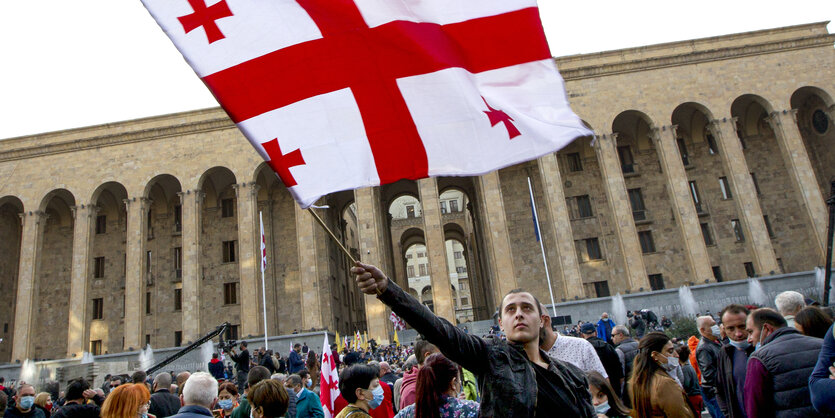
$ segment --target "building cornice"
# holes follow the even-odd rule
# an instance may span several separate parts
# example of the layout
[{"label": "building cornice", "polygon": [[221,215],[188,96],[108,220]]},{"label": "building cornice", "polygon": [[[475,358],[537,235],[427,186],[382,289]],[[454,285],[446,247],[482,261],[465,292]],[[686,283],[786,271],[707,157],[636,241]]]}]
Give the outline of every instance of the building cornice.
[{"label": "building cornice", "polygon": [[[561,74],[565,81],[570,81],[657,69],[740,58],[788,51],[831,46],[835,43],[835,34],[824,34],[822,35],[741,46],[694,52],[642,59],[623,61],[605,64],[600,64],[561,70]],[[559,68],[561,58],[555,58]],[[578,60],[575,55],[571,60]]]}]

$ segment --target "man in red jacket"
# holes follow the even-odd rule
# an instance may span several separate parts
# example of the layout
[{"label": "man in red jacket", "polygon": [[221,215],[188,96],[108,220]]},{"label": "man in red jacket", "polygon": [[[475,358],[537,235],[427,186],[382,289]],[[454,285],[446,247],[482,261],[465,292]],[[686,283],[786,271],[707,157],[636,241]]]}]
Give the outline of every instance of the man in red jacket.
[{"label": "man in red jacket", "polygon": [[400,402],[400,410],[416,402],[416,387],[418,370],[423,367],[424,361],[429,355],[440,352],[436,346],[424,340],[420,340],[415,343],[415,355],[418,362],[418,367],[404,373],[403,382],[401,387]]}]

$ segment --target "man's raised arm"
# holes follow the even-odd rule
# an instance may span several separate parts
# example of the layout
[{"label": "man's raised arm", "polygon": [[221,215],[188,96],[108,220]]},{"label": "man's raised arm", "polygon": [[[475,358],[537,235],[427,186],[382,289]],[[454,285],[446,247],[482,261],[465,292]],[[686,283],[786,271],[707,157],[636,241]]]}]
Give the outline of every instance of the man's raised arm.
[{"label": "man's raised arm", "polygon": [[425,306],[405,292],[376,267],[372,265],[357,263],[352,269],[352,273],[356,275],[356,281],[361,291],[370,295],[375,295],[393,311],[427,339],[439,348],[443,354],[466,369],[479,373],[486,364],[484,360],[487,356],[488,348],[487,343],[479,337],[465,333],[446,320],[435,315]]}]

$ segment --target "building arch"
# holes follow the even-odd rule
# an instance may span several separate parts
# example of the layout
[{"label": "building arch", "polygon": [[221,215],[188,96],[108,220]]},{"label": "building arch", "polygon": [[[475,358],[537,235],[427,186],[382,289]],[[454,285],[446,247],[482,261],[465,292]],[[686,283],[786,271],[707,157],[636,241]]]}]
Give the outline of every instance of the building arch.
[{"label": "building arch", "polygon": [[767,100],[760,96],[752,94],[745,94],[738,97],[732,102],[731,109],[732,116],[736,117],[738,136],[743,137],[758,135],[768,135],[771,130],[764,119],[773,111],[773,106]]},{"label": "building arch", "polygon": [[4,341],[0,346],[0,363],[11,361],[11,347],[13,346],[16,300],[22,236],[22,229],[20,216],[24,215],[24,204],[17,196],[8,195],[0,197],[0,248],[0,287],[6,295],[6,303],[0,304],[0,328]]},{"label": "building arch", "polygon": [[830,193],[830,185],[835,179],[835,119],[835,103],[829,93],[820,88],[812,86],[805,86],[798,89],[792,94],[790,102],[792,109],[796,110],[796,122],[811,162],[813,166],[822,195],[827,197]]}]

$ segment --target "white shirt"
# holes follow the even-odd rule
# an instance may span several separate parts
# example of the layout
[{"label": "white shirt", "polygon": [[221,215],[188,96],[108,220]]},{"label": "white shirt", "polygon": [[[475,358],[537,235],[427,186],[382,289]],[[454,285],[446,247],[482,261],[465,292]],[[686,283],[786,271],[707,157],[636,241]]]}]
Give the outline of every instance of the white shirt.
[{"label": "white shirt", "polygon": [[546,353],[553,359],[569,363],[579,368],[584,372],[595,371],[601,374],[605,378],[609,378],[593,346],[585,339],[557,334],[557,338],[553,346]]}]

